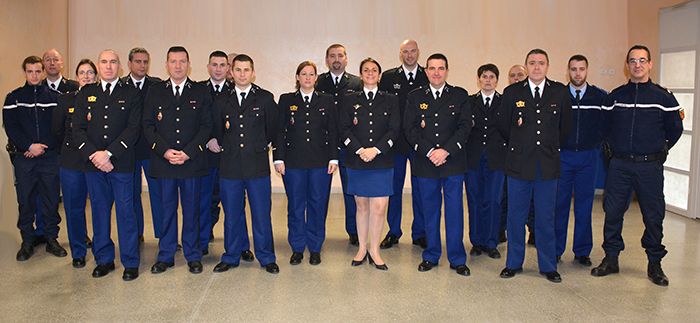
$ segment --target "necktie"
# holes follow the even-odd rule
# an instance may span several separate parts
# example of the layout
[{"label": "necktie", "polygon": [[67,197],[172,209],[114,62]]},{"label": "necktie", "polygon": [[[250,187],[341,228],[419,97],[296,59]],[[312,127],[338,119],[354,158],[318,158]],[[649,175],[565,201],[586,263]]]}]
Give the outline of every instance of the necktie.
[{"label": "necktie", "polygon": [[179,88],[180,90],[179,86],[175,86],[175,92],[176,90],[175,95],[176,101],[179,101],[180,99],[180,93]]},{"label": "necktie", "polygon": [[56,88],[55,84],[51,83],[53,84],[50,84],[51,88],[55,90]]},{"label": "necktie", "polygon": [[220,86],[219,85],[215,85],[215,92],[218,93],[220,92],[219,89]]},{"label": "necktie", "polygon": [[304,100],[307,105],[311,102],[309,102],[309,97],[308,96],[304,96]]},{"label": "necktie", "polygon": [[440,97],[440,91],[435,91],[435,98],[437,101]]},{"label": "necktie", "polygon": [[413,80],[414,82],[413,74],[414,73],[410,72],[408,74],[409,78],[408,80],[412,85]]},{"label": "necktie", "polygon": [[534,99],[536,103],[539,103],[541,96],[540,97],[539,87],[537,86],[536,85],[535,90]]},{"label": "necktie", "polygon": [[112,83],[107,83],[105,86],[105,90],[104,92],[106,96],[109,96],[111,92],[110,90],[111,84]]},{"label": "necktie", "polygon": [[135,83],[137,89],[141,89],[141,81],[139,81]]},{"label": "necktie", "polygon": [[335,85],[337,86],[339,83],[339,77],[336,76],[335,79]]},{"label": "necktie", "polygon": [[241,98],[239,104],[242,104],[245,99],[246,95],[246,93],[245,92],[241,92],[240,94]]},{"label": "necktie", "polygon": [[374,93],[370,91],[370,92],[367,93],[368,97],[368,101],[372,102],[373,100]]},{"label": "necktie", "polygon": [[490,102],[491,98],[490,97],[486,97],[488,98],[485,98],[486,103],[485,104],[486,109],[488,109],[490,106]]},{"label": "necktie", "polygon": [[576,93],[576,98],[577,104],[580,100],[580,94],[581,90],[577,90],[575,91]]}]

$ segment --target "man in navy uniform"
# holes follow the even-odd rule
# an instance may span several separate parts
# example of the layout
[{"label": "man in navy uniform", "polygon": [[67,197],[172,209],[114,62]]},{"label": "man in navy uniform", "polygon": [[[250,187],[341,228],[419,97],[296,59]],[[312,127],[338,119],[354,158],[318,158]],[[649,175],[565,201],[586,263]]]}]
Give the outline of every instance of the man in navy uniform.
[{"label": "man in navy uniform", "polygon": [[[144,242],[144,215],[141,197],[142,189],[142,170],[146,177],[148,187],[154,231],[155,238],[161,238],[161,209],[160,190],[155,179],[149,176],[150,162],[150,148],[146,139],[142,128],[141,127],[139,138],[135,145],[135,163],[134,178],[133,182],[134,186],[134,205],[139,227],[139,242]],[[151,85],[162,81],[160,78],[147,75],[150,63],[150,54],[145,48],[135,47],[129,53],[129,60],[127,64],[130,71],[129,75],[122,77],[121,81],[128,86],[132,86],[139,89],[143,100],[145,97],[146,91]]]},{"label": "man in navy uniform", "polygon": [[467,167],[465,144],[472,126],[471,110],[469,105],[467,90],[447,84],[446,79],[449,72],[447,59],[443,54],[435,53],[428,58],[425,70],[430,84],[409,93],[403,123],[403,129],[414,154],[414,162],[411,166],[412,173],[417,177],[422,205],[424,210],[427,247],[423,252],[423,260],[418,267],[418,271],[428,271],[437,266],[442,250],[440,233],[441,211],[444,195],[447,256],[451,268],[456,270],[457,274],[468,276],[470,271],[466,264],[467,257],[463,241],[464,223],[463,188],[463,180]]},{"label": "man in navy uniform", "polygon": [[574,191],[574,210],[575,220],[573,244],[573,250],[576,261],[581,265],[590,266],[591,262],[589,257],[593,245],[591,217],[595,191],[595,185],[600,156],[599,149],[602,143],[599,132],[600,115],[601,107],[607,94],[604,90],[587,83],[588,61],[584,55],[574,55],[568,61],[568,73],[570,81],[568,85],[572,104],[573,114],[572,130],[567,139],[561,146],[561,162],[562,172],[558,188],[556,218],[556,247],[557,261],[559,261],[566,248],[567,235],[572,194]]},{"label": "man in navy uniform", "polygon": [[125,268],[122,277],[126,282],[138,278],[138,267],[140,262],[138,248],[138,226],[133,204],[133,176],[135,164],[134,147],[140,132],[142,109],[142,99],[138,89],[123,83],[117,76],[121,66],[117,53],[112,50],[105,50],[100,55],[98,61],[98,70],[101,81],[83,87],[77,97],[73,121],[74,138],[80,152],[86,162],[85,170],[93,217],[93,252],[97,265],[92,274],[96,278],[105,276],[114,269],[115,247],[111,237],[111,220],[112,204],[115,204],[121,263]]},{"label": "man in navy uniform", "polygon": [[609,165],[605,188],[606,192],[603,205],[606,215],[605,219],[603,248],[606,255],[599,266],[591,270],[592,276],[602,276],[619,272],[618,258],[620,251],[624,250],[624,243],[621,235],[624,215],[630,205],[632,190],[636,194],[642,214],[645,229],[641,242],[646,251],[648,262],[647,275],[653,283],[662,286],[668,286],[669,282],[661,267],[660,261],[667,253],[662,242],[665,212],[663,164],[669,151],[679,139],[683,131],[683,110],[672,93],[659,85],[652,82],[649,76],[652,65],[650,51],[646,46],[635,45],[628,51],[626,60],[630,79],[628,83],[617,88],[609,94],[603,106],[601,130],[604,139],[609,145]]},{"label": "man in navy uniform", "polygon": [[[362,89],[362,83],[359,77],[345,71],[347,64],[347,56],[345,46],[338,44],[333,44],[327,48],[325,59],[329,71],[319,75],[316,90],[322,93],[329,94],[333,97],[337,109],[342,108],[342,101],[345,94]],[[346,224],[346,232],[348,233],[350,244],[355,245],[359,245],[356,223],[356,206],[354,196],[346,194],[347,184],[347,173],[343,163],[345,149],[340,149],[339,170],[344,195],[344,199]]]},{"label": "man in navy uniform", "polygon": [[505,168],[505,174],[508,178],[508,249],[506,266],[499,275],[503,278],[509,278],[522,271],[525,253],[525,227],[534,191],[536,244],[540,274],[553,282],[561,282],[561,277],[557,270],[555,246],[555,210],[558,178],[561,176],[560,147],[570,133],[572,113],[568,89],[562,84],[545,78],[550,64],[547,53],[541,49],[533,49],[526,56],[526,65],[528,72],[528,79],[509,86],[504,91],[498,128],[508,145]]},{"label": "man in navy uniform", "polygon": [[278,130],[277,117],[277,108],[273,94],[251,83],[255,76],[254,63],[251,57],[245,54],[239,54],[233,60],[232,70],[235,86],[226,93],[217,96],[213,110],[213,136],[216,140],[209,141],[210,148],[221,151],[220,176],[220,189],[222,204],[225,213],[224,228],[224,243],[226,251],[222,256],[220,263],[215,266],[214,272],[224,272],[239,265],[243,240],[241,227],[244,223],[245,196],[247,192],[251,213],[255,253],[261,265],[270,273],[278,273],[279,269],[274,252],[273,236],[271,222],[271,188],[269,154],[271,144],[276,138]]},{"label": "man in navy uniform", "polygon": [[59,193],[59,161],[56,149],[58,144],[51,134],[52,114],[57,105],[57,93],[40,83],[44,73],[44,64],[41,58],[29,55],[22,63],[26,84],[7,94],[3,110],[3,125],[9,140],[14,143],[21,154],[17,155],[14,160],[15,182],[19,212],[17,225],[22,238],[21,247],[16,256],[17,261],[27,260],[33,255],[37,234],[33,225],[39,206],[44,217],[44,233],[47,240],[46,251],[58,257],[65,257],[67,253],[56,240],[58,235],[61,218],[58,213]]},{"label": "man in navy uniform", "polygon": [[61,94],[78,90],[79,86],[78,82],[63,77],[61,73],[64,66],[64,63],[60,54],[56,49],[52,49],[43,54],[43,59],[46,71],[46,78],[41,82],[53,90],[57,91]]},{"label": "man in navy uniform", "polygon": [[[378,90],[395,94],[398,98],[400,114],[403,119],[408,93],[429,83],[423,67],[418,64],[420,52],[417,43],[411,39],[407,39],[401,44],[399,53],[402,62],[401,66],[385,71],[382,75]],[[403,132],[401,131],[394,147],[394,158],[395,162],[393,182],[394,194],[390,197],[387,215],[387,221],[389,225],[389,231],[379,246],[383,249],[387,249],[398,243],[402,235],[401,225],[402,211],[402,200],[407,162],[410,158],[412,164],[413,158],[410,147]],[[413,208],[412,239],[414,244],[426,248],[426,243],[424,221],[417,181],[415,176],[411,176]]]}]

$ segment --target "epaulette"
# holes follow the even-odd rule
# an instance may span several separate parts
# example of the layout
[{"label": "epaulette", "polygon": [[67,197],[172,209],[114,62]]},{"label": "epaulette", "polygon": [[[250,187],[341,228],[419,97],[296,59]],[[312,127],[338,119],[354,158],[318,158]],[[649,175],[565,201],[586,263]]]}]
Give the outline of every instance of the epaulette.
[{"label": "epaulette", "polygon": [[673,92],[667,88],[657,83],[651,83],[662,89],[666,91],[670,94],[673,94]]}]

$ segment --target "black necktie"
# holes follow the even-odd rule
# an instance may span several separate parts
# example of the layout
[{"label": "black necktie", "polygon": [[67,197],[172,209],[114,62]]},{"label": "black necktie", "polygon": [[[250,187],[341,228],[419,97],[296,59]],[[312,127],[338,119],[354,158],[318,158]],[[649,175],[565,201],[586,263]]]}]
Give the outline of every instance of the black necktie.
[{"label": "black necktie", "polygon": [[104,92],[106,96],[109,96],[111,92],[110,90],[111,84],[112,83],[107,83],[105,86],[105,90]]},{"label": "black necktie", "polygon": [[135,83],[137,89],[141,89],[141,81],[139,81]]},{"label": "black necktie", "polygon": [[539,103],[541,96],[540,97],[539,87],[537,86],[536,85],[535,90],[534,99],[536,103]]},{"label": "black necktie", "polygon": [[178,103],[180,99],[180,95],[179,86],[175,86],[175,92],[176,90],[175,95],[176,101],[178,101]]},{"label": "black necktie", "polygon": [[438,100],[440,96],[440,91],[435,91],[435,99]]},{"label": "black necktie", "polygon": [[485,106],[487,110],[490,106],[490,102],[491,98],[490,97],[486,97],[485,100],[486,101]]},{"label": "black necktie", "polygon": [[335,84],[336,86],[339,85],[339,77],[336,76],[335,79]]},{"label": "black necktie", "polygon": [[219,88],[220,86],[219,85],[215,85],[215,92],[218,93],[219,93]]},{"label": "black necktie", "polygon": [[580,94],[581,90],[577,90],[575,91],[576,93],[576,98],[577,104],[580,100]]},{"label": "black necktie", "polygon": [[245,100],[246,94],[245,92],[241,92],[240,94],[241,98],[240,102],[241,106],[244,100]]},{"label": "black necktie", "polygon": [[409,78],[408,79],[409,82],[413,82],[414,81],[413,74],[414,73],[410,72],[408,74]]},{"label": "black necktie", "polygon": [[374,93],[371,91],[367,93],[368,97],[368,101],[371,102],[373,101]]},{"label": "black necktie", "polygon": [[56,88],[55,84],[51,83],[53,84],[50,84],[51,88],[55,90]]},{"label": "black necktie", "polygon": [[311,102],[309,102],[309,97],[308,96],[304,96],[304,100],[307,105]]}]

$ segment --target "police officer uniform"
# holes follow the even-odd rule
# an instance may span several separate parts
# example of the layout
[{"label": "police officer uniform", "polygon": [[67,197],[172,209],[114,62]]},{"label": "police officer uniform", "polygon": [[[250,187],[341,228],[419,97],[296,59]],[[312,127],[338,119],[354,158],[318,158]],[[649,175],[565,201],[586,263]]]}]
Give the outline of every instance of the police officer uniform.
[{"label": "police officer uniform", "polygon": [[[411,166],[412,174],[417,177],[424,212],[427,247],[423,252],[421,265],[418,270],[425,271],[437,265],[442,251],[440,232],[441,210],[444,193],[445,207],[445,222],[447,253],[449,264],[455,268],[466,264],[467,259],[463,242],[464,220],[463,193],[463,176],[467,171],[467,163],[465,149],[465,143],[472,127],[471,113],[467,90],[444,83],[443,89],[433,89],[431,85],[424,86],[409,93],[403,123],[404,132],[414,154],[414,161]],[[434,149],[445,149],[449,154],[445,163],[440,166],[435,166],[428,156]],[[468,268],[461,273],[468,274]]]},{"label": "police officer uniform", "polygon": [[65,78],[61,75],[58,81],[58,87],[51,86],[46,78],[42,80],[42,84],[47,86],[49,88],[56,91],[60,94],[64,94],[70,92],[77,91],[79,88],[79,82]]},{"label": "police officer uniform", "polygon": [[574,256],[583,264],[590,265],[590,253],[593,245],[591,217],[594,198],[600,152],[602,141],[599,128],[601,108],[607,94],[604,90],[586,83],[581,90],[576,90],[569,83],[569,89],[573,112],[572,129],[567,139],[561,146],[561,163],[562,171],[558,187],[556,217],[556,254],[560,257],[564,253],[566,246],[572,190],[575,192],[574,199],[574,209],[575,221],[573,245]]},{"label": "police officer uniform", "polygon": [[[402,235],[401,225],[402,211],[402,200],[407,161],[413,159],[410,147],[404,133],[400,131],[394,147],[394,153],[395,163],[393,181],[394,194],[389,198],[387,216],[387,221],[389,225],[389,231],[381,246],[387,249],[398,242]],[[408,93],[413,90],[429,83],[427,76],[423,67],[419,65],[412,71],[408,71],[403,65],[383,72],[379,86],[379,90],[397,95],[400,114],[403,119]],[[415,175],[411,177],[412,193],[413,219],[411,231],[412,240],[418,244],[425,239],[425,229],[422,208],[420,202],[420,194]]]}]

